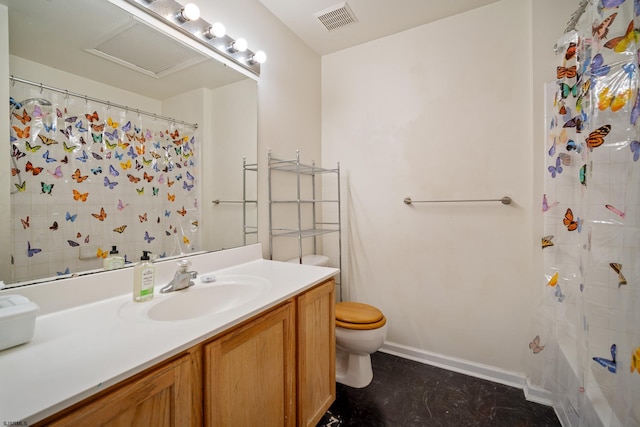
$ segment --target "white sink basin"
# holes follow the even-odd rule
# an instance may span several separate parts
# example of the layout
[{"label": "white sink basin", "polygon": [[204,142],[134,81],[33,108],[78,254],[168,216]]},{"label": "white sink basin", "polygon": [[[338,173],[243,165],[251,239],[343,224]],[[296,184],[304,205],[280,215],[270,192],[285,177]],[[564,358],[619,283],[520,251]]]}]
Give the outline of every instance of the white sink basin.
[{"label": "white sink basin", "polygon": [[156,321],[172,321],[192,319],[216,313],[224,312],[243,305],[255,299],[270,289],[271,285],[268,280],[254,276],[218,276],[214,283],[204,283],[198,279],[194,280],[195,285],[186,289],[165,294],[158,293],[151,301],[139,303],[131,301],[122,306],[119,311],[120,317],[132,320],[146,319]]}]

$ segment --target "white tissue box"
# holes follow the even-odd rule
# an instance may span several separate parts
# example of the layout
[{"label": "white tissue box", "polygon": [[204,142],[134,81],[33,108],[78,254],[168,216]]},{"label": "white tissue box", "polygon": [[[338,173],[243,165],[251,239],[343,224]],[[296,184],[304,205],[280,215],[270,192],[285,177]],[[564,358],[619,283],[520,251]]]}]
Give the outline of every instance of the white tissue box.
[{"label": "white tissue box", "polygon": [[31,340],[34,334],[36,315],[39,309],[38,305],[21,295],[0,295],[0,350],[1,350],[25,343]]}]

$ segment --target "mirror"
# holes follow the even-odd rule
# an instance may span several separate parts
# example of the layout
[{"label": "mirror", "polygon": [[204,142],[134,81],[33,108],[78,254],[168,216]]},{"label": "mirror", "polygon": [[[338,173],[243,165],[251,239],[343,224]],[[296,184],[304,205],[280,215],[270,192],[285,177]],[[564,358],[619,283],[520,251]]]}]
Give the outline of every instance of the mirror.
[{"label": "mirror", "polygon": [[[54,115],[66,101],[98,113],[102,121],[118,110],[123,124],[142,116],[140,123],[149,123],[165,117],[170,118],[162,129],[180,132],[199,142],[197,192],[190,195],[189,201],[197,211],[196,236],[169,255],[179,255],[202,251],[217,250],[258,242],[255,227],[257,223],[257,87],[254,78],[210,57],[184,40],[148,24],[107,0],[0,0],[8,9],[9,31],[9,75],[17,77],[11,85],[7,75],[8,94],[17,94],[16,103],[41,96],[53,102],[47,113]],[[17,276],[12,265],[14,254],[19,251],[33,253],[36,247],[25,249],[15,236],[31,220],[19,214],[12,215],[10,223],[0,224],[0,235],[13,243],[0,248],[0,280],[17,286],[56,278],[57,272],[64,275],[101,271],[102,261],[93,255],[94,248],[82,250],[89,234],[78,231],[78,258],[88,262],[79,262],[84,268],[64,271],[64,266],[30,267],[27,275]],[[3,176],[0,199],[7,207],[12,201],[12,190],[21,184]],[[21,125],[13,132],[10,127],[3,138],[8,146],[6,164],[11,166],[13,139],[18,131],[23,132],[26,126]],[[30,212],[41,212],[51,208],[52,198],[34,197]],[[55,174],[55,168],[48,166],[37,152],[41,164],[33,163],[28,171],[21,165],[20,173],[33,173],[33,168],[42,168],[42,174]],[[108,244],[95,242],[101,232],[94,229],[91,233],[92,245],[101,245],[98,250],[109,249]],[[49,245],[66,249],[71,244],[67,236]],[[126,254],[129,261],[135,262],[140,253],[137,246],[135,252]],[[197,130],[180,125],[180,121],[198,124]],[[165,161],[164,168],[156,169],[156,180],[168,168]],[[105,177],[93,178],[100,188]],[[21,115],[23,110],[11,108],[10,114],[16,112]],[[102,151],[94,153],[100,157],[110,153]],[[64,204],[57,211],[69,211]],[[44,88],[26,82],[41,83]],[[184,189],[192,181],[183,181]],[[78,198],[88,193],[78,191]],[[172,147],[173,153],[183,147]],[[120,169],[122,176],[130,171]],[[115,106],[128,106],[119,111]],[[175,228],[163,231],[176,233]]]}]

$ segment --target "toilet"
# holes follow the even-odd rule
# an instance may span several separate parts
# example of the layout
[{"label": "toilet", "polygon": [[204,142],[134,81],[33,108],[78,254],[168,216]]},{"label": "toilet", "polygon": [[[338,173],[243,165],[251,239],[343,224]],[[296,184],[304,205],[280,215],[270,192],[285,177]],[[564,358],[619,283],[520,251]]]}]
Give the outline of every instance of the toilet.
[{"label": "toilet", "polygon": [[[378,350],[385,341],[387,331],[386,318],[380,310],[373,306],[367,304],[355,302],[338,302],[335,307],[336,317],[336,382],[355,388],[363,388],[370,384],[373,378],[373,373],[370,355]],[[329,261],[328,257],[321,255],[304,255],[301,262],[307,265],[328,266]],[[300,258],[293,258],[287,262],[300,263]]]},{"label": "toilet", "polygon": [[336,326],[335,330],[336,340],[336,381],[345,385],[356,388],[366,387],[372,381],[373,375],[370,355],[379,349],[385,341],[387,331],[386,318],[380,310],[370,305],[356,302],[338,302],[336,306]]}]

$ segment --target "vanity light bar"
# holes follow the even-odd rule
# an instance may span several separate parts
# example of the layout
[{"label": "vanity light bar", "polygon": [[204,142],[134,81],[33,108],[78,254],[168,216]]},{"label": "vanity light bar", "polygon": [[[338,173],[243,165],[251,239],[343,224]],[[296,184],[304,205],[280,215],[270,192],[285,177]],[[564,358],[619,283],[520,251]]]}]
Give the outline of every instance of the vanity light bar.
[{"label": "vanity light bar", "polygon": [[225,34],[218,37],[213,35],[209,30],[217,24],[211,24],[201,18],[190,20],[184,19],[183,15],[184,7],[179,3],[173,0],[124,0],[127,2],[146,12],[215,52],[258,76],[260,75],[260,65],[264,60],[258,62],[258,58],[266,57],[262,51],[254,52],[248,49],[242,50],[230,48],[238,41],[244,39],[235,39]]}]

